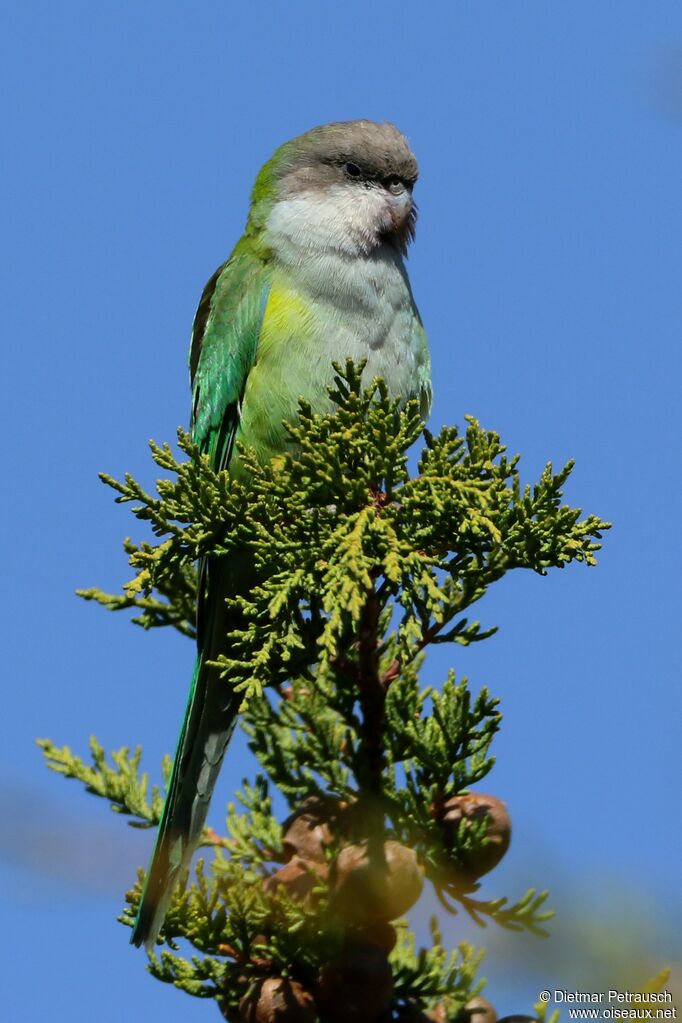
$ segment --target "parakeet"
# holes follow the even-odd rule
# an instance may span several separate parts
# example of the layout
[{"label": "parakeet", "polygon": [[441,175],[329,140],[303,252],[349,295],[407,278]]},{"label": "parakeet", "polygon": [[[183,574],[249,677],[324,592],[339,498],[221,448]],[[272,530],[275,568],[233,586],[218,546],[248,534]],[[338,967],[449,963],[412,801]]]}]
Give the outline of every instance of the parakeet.
[{"label": "parakeet", "polygon": [[[392,397],[418,399],[425,417],[431,400],[430,361],[426,337],[410,288],[403,258],[414,235],[416,208],[412,196],[418,165],[403,134],[391,124],[359,120],[321,125],[282,145],[257,175],[245,231],[228,260],[214,273],[203,291],[193,324],[189,359],[192,394],[191,432],[194,440],[216,469],[226,469],[236,478],[246,478],[235,440],[251,448],[264,463],[287,448],[283,421],[295,421],[300,397],[321,413],[331,410],[328,388],[333,381],[332,361],[366,360],[365,381],[381,375]],[[212,792],[234,727],[240,698],[207,662],[225,652],[227,621],[224,600],[239,570],[228,558],[201,564],[198,604],[198,650],[189,697],[152,858],[131,940],[151,950],[159,933],[175,883],[189,862],[201,836]]]}]

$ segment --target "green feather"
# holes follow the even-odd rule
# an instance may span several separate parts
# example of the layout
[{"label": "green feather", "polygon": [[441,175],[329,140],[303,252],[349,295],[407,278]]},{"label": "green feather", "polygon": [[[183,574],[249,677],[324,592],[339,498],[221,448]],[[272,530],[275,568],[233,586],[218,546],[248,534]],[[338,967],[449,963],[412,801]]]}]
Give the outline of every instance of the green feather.
[{"label": "green feather", "polygon": [[[222,761],[236,722],[240,699],[207,663],[224,651],[225,635],[229,628],[224,602],[226,593],[247,585],[248,570],[237,557],[201,563],[198,599],[198,651],[188,700],[158,832],[131,940],[151,950],[160,931],[176,881],[189,865],[201,835]],[[265,263],[254,254],[247,238],[241,241],[230,259],[214,274],[204,289],[194,321],[190,351],[190,369],[193,397],[192,434],[201,451],[208,454],[215,469],[227,467],[232,452],[246,378],[253,364],[269,286]]]},{"label": "green feather", "polygon": [[237,246],[229,260],[214,275],[205,288],[195,317],[190,348],[190,368],[193,404],[192,431],[193,438],[203,452],[209,454],[214,468],[223,468],[227,466],[239,418],[239,407],[248,374],[254,363],[262,319],[269,289],[268,263],[256,253],[254,243],[246,235]]}]

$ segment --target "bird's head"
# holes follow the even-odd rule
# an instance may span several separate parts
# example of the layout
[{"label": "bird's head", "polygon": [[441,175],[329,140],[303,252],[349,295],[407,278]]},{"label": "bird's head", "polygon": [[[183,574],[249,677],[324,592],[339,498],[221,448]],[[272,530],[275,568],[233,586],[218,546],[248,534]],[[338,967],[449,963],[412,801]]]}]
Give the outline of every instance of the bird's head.
[{"label": "bird's head", "polygon": [[254,186],[249,224],[253,230],[264,231],[267,241],[275,247],[288,245],[300,250],[336,249],[351,255],[370,252],[381,244],[390,244],[403,254],[414,235],[416,211],[412,193],[418,174],[417,162],[404,135],[392,124],[358,120],[333,123],[315,128],[281,146],[261,171]]}]

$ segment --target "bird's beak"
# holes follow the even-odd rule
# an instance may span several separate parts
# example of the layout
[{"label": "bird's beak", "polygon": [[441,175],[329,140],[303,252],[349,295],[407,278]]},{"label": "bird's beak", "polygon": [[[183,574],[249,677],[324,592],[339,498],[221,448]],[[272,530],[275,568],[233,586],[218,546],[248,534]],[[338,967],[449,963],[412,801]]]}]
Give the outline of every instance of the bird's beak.
[{"label": "bird's beak", "polygon": [[391,213],[394,227],[397,231],[401,231],[409,220],[413,209],[413,201],[411,193],[407,188],[405,190],[396,195],[391,195]]},{"label": "bird's beak", "polygon": [[417,214],[417,208],[412,196],[411,190],[405,189],[404,191],[390,197],[390,214],[392,222],[392,228],[391,233],[393,242],[404,255],[406,256],[409,243],[414,240]]}]

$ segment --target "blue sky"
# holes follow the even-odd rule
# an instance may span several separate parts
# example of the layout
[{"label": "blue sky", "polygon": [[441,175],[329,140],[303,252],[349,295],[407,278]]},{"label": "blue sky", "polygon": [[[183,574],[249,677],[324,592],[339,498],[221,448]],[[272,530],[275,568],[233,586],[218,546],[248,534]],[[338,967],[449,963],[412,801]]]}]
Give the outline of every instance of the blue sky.
[{"label": "blue sky", "polygon": [[[26,0],[3,13],[2,295],[5,349],[4,660],[0,858],[5,964],[0,1016],[10,1022],[91,1018],[189,1020],[217,1018],[215,1009],[152,981],[116,919],[122,892],[148,851],[152,835],[131,831],[103,805],[45,771],[32,742],[40,734],[83,751],[91,731],[108,747],[143,742],[150,770],[175,742],[192,662],[191,644],[169,635],[148,635],[72,596],[76,586],[117,587],[126,575],[119,541],[134,525],[95,479],[99,469],[152,479],[145,441],[172,438],[189,413],[185,346],[200,289],[241,233],[253,177],[278,143],[320,122],[356,117],[393,120],[408,134],[421,164],[419,230],[408,268],[432,345],[435,383],[434,429],[472,413],[522,455],[523,475],[531,480],[547,461],[578,460],[567,499],[615,522],[598,569],[506,578],[479,608],[483,622],[501,626],[494,640],[467,651],[442,651],[427,664],[428,681],[442,679],[449,664],[502,697],[505,719],[487,788],[507,800],[515,826],[513,849],[483,889],[492,896],[550,885],[567,913],[553,925],[554,942],[570,940],[567,917],[598,918],[603,900],[644,907],[655,923],[641,925],[641,962],[661,965],[674,955],[667,936],[680,913],[679,702],[680,467],[679,432],[682,97],[682,7],[676,2],[450,2],[417,7],[394,2],[224,4],[41,4]],[[479,943],[495,938],[484,972],[500,1014],[525,1011],[540,988],[569,981],[547,951],[530,944],[514,977],[509,969],[516,937],[478,933]],[[221,782],[213,818],[250,765],[238,739]],[[463,932],[458,920],[445,923],[453,944]]]}]

